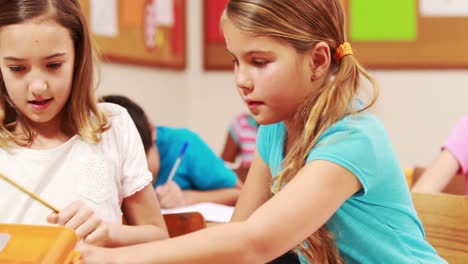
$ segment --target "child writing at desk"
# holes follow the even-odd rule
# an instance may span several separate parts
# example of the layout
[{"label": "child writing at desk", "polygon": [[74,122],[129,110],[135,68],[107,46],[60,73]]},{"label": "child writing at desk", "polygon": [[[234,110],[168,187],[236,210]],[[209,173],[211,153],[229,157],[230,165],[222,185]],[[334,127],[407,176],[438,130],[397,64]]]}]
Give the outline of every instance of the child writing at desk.
[{"label": "child writing at desk", "polygon": [[85,263],[119,263],[131,258],[134,263],[265,263],[294,248],[301,263],[445,263],[426,240],[421,223],[416,214],[406,182],[383,125],[367,110],[376,100],[376,92],[367,105],[358,97],[361,78],[372,79],[356,60],[345,37],[343,8],[340,0],[230,0],[222,17],[222,27],[228,52],[233,56],[235,81],[239,92],[257,122],[261,124],[257,137],[257,151],[230,224],[215,226],[176,238],[115,249],[106,249],[85,245],[80,248]]},{"label": "child writing at desk", "polygon": [[[181,128],[172,128],[152,125],[144,111],[140,106],[125,96],[117,95],[102,96],[101,101],[117,104],[126,108],[137,127],[143,142],[147,156],[148,165],[153,174],[153,183],[162,208],[174,208],[202,202],[211,202],[229,205],[234,205],[239,198],[241,183],[233,171],[226,167],[222,159],[218,157],[200,137],[190,130]],[[170,172],[174,169],[174,165],[185,143],[186,148],[179,165],[174,171],[173,178],[169,180]]]},{"label": "child writing at desk", "polygon": [[[0,0],[0,142],[0,172],[61,209],[55,213],[6,183],[0,181],[0,222],[26,224],[58,224],[74,229],[78,236],[86,243],[110,247],[121,246],[167,238],[168,235],[158,202],[151,186],[151,175],[148,171],[142,144],[137,131],[125,109],[111,104],[97,104],[94,96],[93,77],[93,54],[90,38],[78,0],[26,0],[20,1]],[[128,223],[135,226],[122,225],[122,209]]]}]

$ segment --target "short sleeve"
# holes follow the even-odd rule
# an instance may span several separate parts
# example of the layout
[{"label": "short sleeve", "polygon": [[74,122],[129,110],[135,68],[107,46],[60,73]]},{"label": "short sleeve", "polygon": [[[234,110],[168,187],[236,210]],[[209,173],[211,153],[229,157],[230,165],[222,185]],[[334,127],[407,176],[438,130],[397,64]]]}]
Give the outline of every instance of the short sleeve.
[{"label": "short sleeve", "polygon": [[453,130],[443,146],[443,149],[447,149],[451,153],[452,153],[457,160],[460,166],[460,169],[463,174],[468,174],[468,116],[464,116],[457,124]]},{"label": "short sleeve", "polygon": [[151,182],[152,177],[147,164],[146,157],[142,142],[136,127],[131,118],[126,110],[122,108],[122,112],[113,121],[112,126],[114,126],[116,130],[118,140],[120,160],[122,161],[122,173],[121,177],[122,193],[124,198],[132,195],[142,189]]},{"label": "short sleeve", "polygon": [[317,144],[311,151],[307,159],[307,163],[314,160],[325,160],[336,164],[346,169],[358,178],[363,188],[357,195],[363,195],[380,183],[378,176],[378,160],[386,160],[380,156],[391,152],[383,148],[379,138],[379,133],[385,134],[375,122],[368,122],[367,118],[358,117],[356,120],[352,121],[347,120],[336,123],[326,131],[320,138]]}]

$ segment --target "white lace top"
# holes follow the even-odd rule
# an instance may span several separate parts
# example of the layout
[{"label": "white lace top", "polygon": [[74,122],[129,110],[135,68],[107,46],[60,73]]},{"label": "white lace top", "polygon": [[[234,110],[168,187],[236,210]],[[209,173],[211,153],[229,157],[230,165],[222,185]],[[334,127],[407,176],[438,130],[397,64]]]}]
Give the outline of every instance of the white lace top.
[{"label": "white lace top", "polygon": [[[19,147],[14,149],[0,149],[0,172],[6,175],[33,192],[51,204],[60,209],[77,200],[81,200],[89,206],[103,219],[110,222],[121,223],[121,206],[123,198],[130,196],[151,182],[151,174],[148,170],[146,158],[141,139],[133,122],[125,109],[114,104],[103,103],[98,106],[108,115],[112,127],[102,135],[102,140],[96,144],[90,144],[82,140],[79,136],[75,136],[60,146],[52,149],[38,150]],[[51,210],[0,179],[0,223],[47,224],[46,217],[50,214]]]}]

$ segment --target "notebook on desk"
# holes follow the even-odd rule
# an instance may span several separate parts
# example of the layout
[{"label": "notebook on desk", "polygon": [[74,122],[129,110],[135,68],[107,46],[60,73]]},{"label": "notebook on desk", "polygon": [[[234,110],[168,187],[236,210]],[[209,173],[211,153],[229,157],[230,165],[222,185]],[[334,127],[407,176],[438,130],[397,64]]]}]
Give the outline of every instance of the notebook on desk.
[{"label": "notebook on desk", "polygon": [[210,222],[223,223],[228,223],[232,216],[234,210],[234,206],[228,206],[220,204],[212,203],[199,203],[193,205],[182,207],[171,209],[162,209],[162,214],[176,213],[187,212],[199,212],[202,214],[206,221]]}]

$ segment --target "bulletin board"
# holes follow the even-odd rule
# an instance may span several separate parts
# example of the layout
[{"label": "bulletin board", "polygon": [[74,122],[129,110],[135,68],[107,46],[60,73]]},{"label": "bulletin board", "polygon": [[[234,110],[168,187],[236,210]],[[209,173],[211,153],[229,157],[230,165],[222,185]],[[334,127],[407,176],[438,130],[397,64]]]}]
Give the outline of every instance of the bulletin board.
[{"label": "bulletin board", "polygon": [[[421,0],[398,0],[386,1],[364,0],[343,0],[347,15],[346,28],[348,39],[351,43],[355,55],[361,64],[370,69],[468,69],[468,16],[429,16],[421,12],[420,7]],[[219,29],[219,18],[228,0],[204,0],[204,70],[232,70],[232,60],[225,48],[225,44]],[[466,1],[466,0],[448,1],[449,2]],[[447,1],[433,0],[442,3]]]},{"label": "bulletin board", "polygon": [[[348,15],[348,34],[355,56],[366,68],[381,69],[457,69],[468,68],[468,16],[429,16],[421,11],[421,0],[398,0],[386,1],[364,0],[348,0],[345,4]],[[364,25],[376,24],[383,27],[379,32],[388,32],[383,21],[388,25],[400,22],[401,27],[396,28],[404,33],[393,40],[391,35],[385,36],[374,35],[374,39],[370,35],[362,41],[360,34],[355,34],[352,22],[356,23],[355,28]],[[361,15],[371,13],[376,14],[367,21],[355,18]],[[406,21],[401,24],[402,12],[407,12]],[[460,1],[442,1],[438,0],[440,4]],[[414,27],[414,35],[407,29]],[[387,40],[378,40],[379,36]],[[409,4],[413,7],[404,6]],[[411,17],[410,12],[414,12]],[[394,6],[385,6],[390,4]]]},{"label": "bulletin board", "polygon": [[[180,0],[98,0],[80,0],[90,31],[101,54],[104,62],[112,62],[181,70],[186,67],[186,0]],[[158,11],[165,12],[160,17]]]},{"label": "bulletin board", "polygon": [[203,25],[204,30],[203,35],[203,52],[204,70],[232,70],[233,68],[232,58],[227,52],[225,43],[221,32],[219,23],[221,15],[225,7],[229,0],[203,0]]}]

